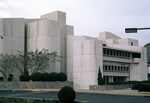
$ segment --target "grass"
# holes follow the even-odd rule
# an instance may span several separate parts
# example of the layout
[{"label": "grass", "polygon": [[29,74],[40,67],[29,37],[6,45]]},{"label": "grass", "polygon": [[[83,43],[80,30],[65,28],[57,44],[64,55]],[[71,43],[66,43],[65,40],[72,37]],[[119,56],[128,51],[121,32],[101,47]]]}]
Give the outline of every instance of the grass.
[{"label": "grass", "polygon": [[0,98],[0,103],[59,103],[59,101],[57,100],[33,100],[25,99],[11,98]]},{"label": "grass", "polygon": [[[13,98],[8,98],[0,97],[0,103],[61,103],[57,100],[41,100],[35,99],[37,100],[27,99]],[[76,101],[73,103],[82,103],[77,101]]]}]

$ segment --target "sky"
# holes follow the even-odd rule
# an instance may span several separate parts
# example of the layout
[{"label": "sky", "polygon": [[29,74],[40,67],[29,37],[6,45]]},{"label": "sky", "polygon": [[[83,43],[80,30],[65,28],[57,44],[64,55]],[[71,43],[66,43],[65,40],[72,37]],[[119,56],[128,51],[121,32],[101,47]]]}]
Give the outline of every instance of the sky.
[{"label": "sky", "polygon": [[135,33],[129,34],[125,33],[125,28],[130,28],[134,27],[141,28],[150,27],[150,0],[0,0],[0,18],[40,18],[40,15],[59,10],[60,11],[66,12],[67,18],[67,24],[69,25],[73,25],[74,27],[74,34],[77,35],[84,35],[88,36],[97,37],[99,36],[99,32],[108,31],[113,33],[121,37],[122,38],[127,38],[138,39],[139,41],[139,45],[142,46],[150,42],[150,30],[142,30],[137,32],[139,33]]}]

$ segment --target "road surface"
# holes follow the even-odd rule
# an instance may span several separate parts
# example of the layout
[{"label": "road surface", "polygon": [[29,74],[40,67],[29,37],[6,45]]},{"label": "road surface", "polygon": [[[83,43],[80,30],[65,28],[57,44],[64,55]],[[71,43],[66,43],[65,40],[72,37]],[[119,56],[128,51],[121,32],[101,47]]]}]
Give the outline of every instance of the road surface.
[{"label": "road surface", "polygon": [[[87,101],[89,103],[150,103],[150,97],[134,96],[128,96],[118,95],[102,94],[86,93],[77,93],[76,96],[76,100],[83,101]],[[39,92],[40,91],[36,92],[31,91],[19,90],[0,90],[0,97],[22,98],[32,98],[37,99],[35,98],[44,99],[58,99],[57,96],[57,92],[41,92],[43,91]]]}]

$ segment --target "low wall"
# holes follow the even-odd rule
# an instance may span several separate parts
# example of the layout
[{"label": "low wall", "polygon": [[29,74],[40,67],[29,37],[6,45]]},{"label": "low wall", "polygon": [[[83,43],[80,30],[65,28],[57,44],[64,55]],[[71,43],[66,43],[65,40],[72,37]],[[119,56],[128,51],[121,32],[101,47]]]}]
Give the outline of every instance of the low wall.
[{"label": "low wall", "polygon": [[0,88],[15,89],[15,88],[22,89],[59,89],[65,86],[68,86],[73,87],[73,82],[0,82]]},{"label": "low wall", "polygon": [[134,85],[132,84],[123,84],[121,85],[90,85],[89,88],[91,90],[118,90],[123,89],[130,88]]}]

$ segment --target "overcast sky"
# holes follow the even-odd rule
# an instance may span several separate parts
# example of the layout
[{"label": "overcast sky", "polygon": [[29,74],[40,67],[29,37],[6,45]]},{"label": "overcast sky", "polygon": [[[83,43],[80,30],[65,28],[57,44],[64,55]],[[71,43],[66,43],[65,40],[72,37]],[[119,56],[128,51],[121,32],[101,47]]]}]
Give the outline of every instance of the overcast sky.
[{"label": "overcast sky", "polygon": [[89,36],[98,37],[100,32],[104,31],[108,31],[113,33],[121,37],[122,38],[129,38],[138,39],[139,41],[140,46],[142,46],[147,43],[150,42],[150,30],[139,31],[138,33],[130,34],[126,34],[123,30],[127,27],[150,27],[150,0],[0,0],[0,16],[1,18],[8,17],[12,17],[17,18],[15,17],[32,18],[39,18],[41,14],[42,15],[46,13],[52,12],[57,10],[66,12],[67,14],[67,24],[75,26],[74,27],[75,31],[75,35],[85,35]]}]

